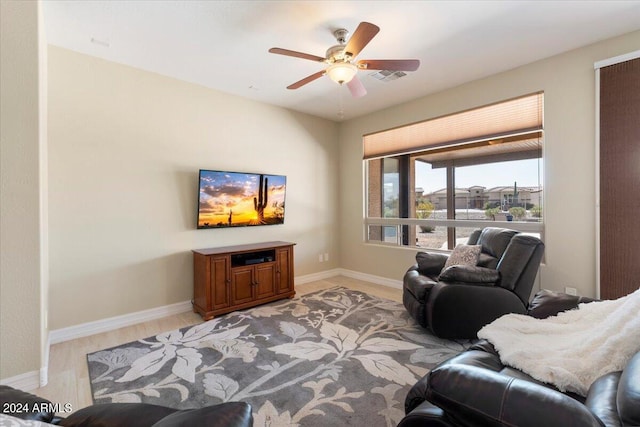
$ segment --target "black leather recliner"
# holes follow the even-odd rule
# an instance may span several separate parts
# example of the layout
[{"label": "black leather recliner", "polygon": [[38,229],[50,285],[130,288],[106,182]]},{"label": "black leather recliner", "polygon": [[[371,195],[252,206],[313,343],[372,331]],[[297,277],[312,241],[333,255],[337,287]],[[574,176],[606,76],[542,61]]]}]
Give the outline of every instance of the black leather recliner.
[{"label": "black leather recliner", "polygon": [[454,265],[443,270],[449,254],[423,252],[418,254],[419,262],[408,269],[403,280],[403,304],[410,314],[422,327],[429,328],[436,336],[443,338],[475,338],[479,329],[501,316],[510,313],[526,314],[530,295],[544,251],[544,244],[537,238],[508,229],[489,227],[481,230],[475,230],[469,238],[467,245],[481,245],[481,252],[476,266]]}]

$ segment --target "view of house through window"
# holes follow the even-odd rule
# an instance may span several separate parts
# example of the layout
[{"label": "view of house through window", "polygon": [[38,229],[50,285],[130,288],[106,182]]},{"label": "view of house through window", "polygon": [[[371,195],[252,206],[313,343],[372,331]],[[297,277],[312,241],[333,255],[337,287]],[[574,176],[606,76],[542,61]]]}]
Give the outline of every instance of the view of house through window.
[{"label": "view of house through window", "polygon": [[[526,159],[459,167],[453,169],[455,188],[453,192],[446,185],[446,169],[433,169],[430,164],[417,161],[415,167],[415,183],[416,211],[415,218],[424,219],[437,219],[446,220],[448,216],[447,203],[448,195],[453,193],[454,203],[453,220],[477,220],[542,222],[542,187],[540,183],[542,163],[542,159]],[[447,227],[419,225],[416,230],[416,246],[447,249],[448,235]],[[474,228],[455,227],[455,236],[457,243],[461,239],[466,240]]]},{"label": "view of house through window", "polygon": [[[367,217],[365,223],[366,240],[370,242],[403,246],[412,246],[446,250],[465,242],[474,229],[488,226],[509,227],[541,237],[543,226],[542,143],[542,94],[535,94],[539,102],[540,127],[503,133],[498,137],[488,137],[478,130],[478,139],[468,138],[464,141],[443,142],[431,147],[397,153],[365,159],[367,182]],[[445,117],[451,121],[456,115]]]}]

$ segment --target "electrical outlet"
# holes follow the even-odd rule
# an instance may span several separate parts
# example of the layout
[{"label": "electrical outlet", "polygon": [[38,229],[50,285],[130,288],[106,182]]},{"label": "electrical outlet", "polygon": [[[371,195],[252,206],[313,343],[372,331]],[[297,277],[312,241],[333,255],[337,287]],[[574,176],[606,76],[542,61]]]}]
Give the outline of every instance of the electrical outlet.
[{"label": "electrical outlet", "polygon": [[329,261],[329,255],[330,254],[326,253],[324,255],[324,261],[326,261],[324,262]]},{"label": "electrical outlet", "polygon": [[323,262],[323,255],[321,254],[319,254],[319,262]]},{"label": "electrical outlet", "polygon": [[572,287],[565,287],[565,293],[569,295],[572,295],[577,296],[577,289]]}]

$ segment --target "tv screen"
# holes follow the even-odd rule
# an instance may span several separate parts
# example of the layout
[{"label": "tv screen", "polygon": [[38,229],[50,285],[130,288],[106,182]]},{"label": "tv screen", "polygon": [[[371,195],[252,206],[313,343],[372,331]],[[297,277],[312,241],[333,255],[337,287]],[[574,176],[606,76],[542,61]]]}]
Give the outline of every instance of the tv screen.
[{"label": "tv screen", "polygon": [[199,170],[199,203],[197,225],[197,229],[284,224],[286,176],[250,173],[208,170]]}]

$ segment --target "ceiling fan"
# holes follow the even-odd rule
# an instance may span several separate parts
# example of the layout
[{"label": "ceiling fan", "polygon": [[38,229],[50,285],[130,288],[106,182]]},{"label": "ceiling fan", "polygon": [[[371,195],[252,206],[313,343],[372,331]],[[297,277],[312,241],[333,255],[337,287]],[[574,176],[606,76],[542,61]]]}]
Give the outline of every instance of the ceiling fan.
[{"label": "ceiling fan", "polygon": [[361,22],[347,43],[346,38],[349,32],[345,29],[337,29],[333,33],[337,40],[338,44],[331,47],[326,51],[325,57],[279,48],[272,48],[268,50],[271,53],[300,58],[328,64],[328,67],[288,86],[287,89],[297,89],[325,75],[329,76],[332,80],[341,85],[346,83],[353,97],[360,97],[366,95],[366,89],[356,75],[358,70],[414,71],[418,69],[420,61],[415,59],[401,60],[369,60],[365,59],[354,62],[356,57],[361,51],[375,36],[380,30],[379,26],[366,22]]}]

